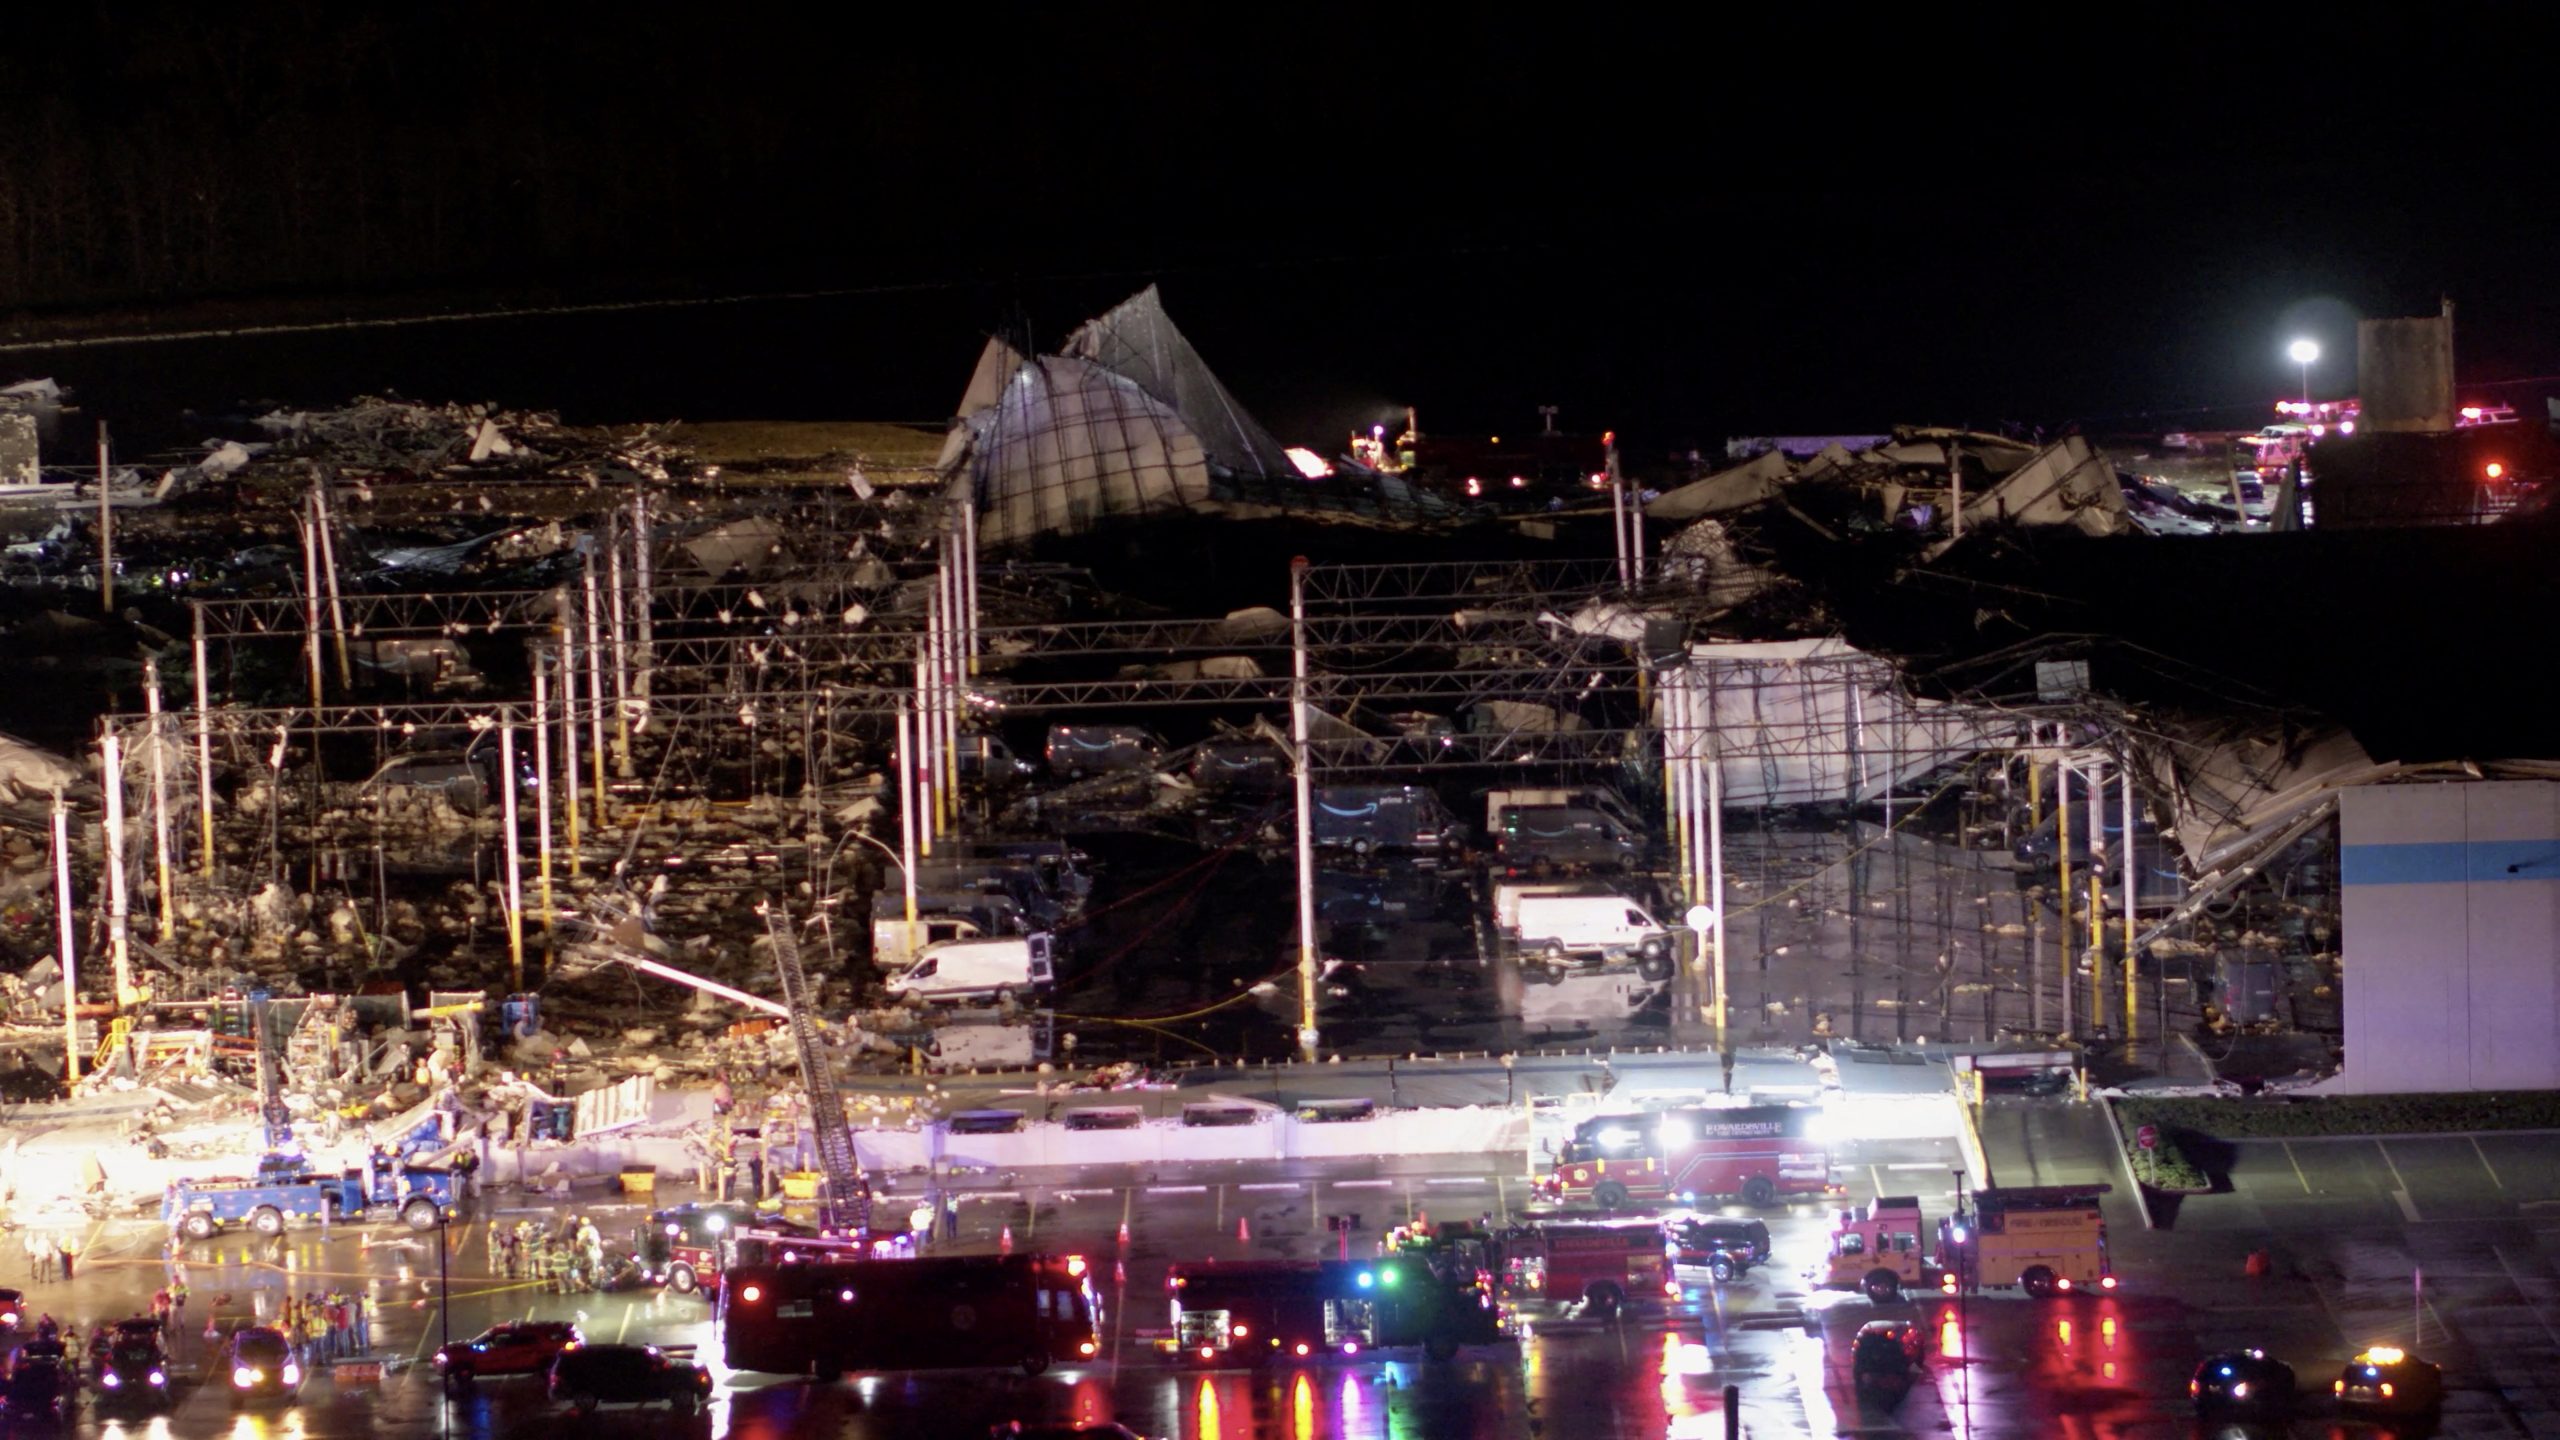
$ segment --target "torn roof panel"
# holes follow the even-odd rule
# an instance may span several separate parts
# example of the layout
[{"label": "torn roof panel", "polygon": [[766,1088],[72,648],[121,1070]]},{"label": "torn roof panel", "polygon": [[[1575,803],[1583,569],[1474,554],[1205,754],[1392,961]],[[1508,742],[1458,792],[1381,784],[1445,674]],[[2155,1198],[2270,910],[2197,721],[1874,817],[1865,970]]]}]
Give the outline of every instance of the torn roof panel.
[{"label": "torn roof panel", "polygon": [[2153,770],[2174,805],[2176,835],[2193,871],[2207,874],[2251,853],[2257,846],[2342,788],[2385,780],[2402,769],[2397,763],[2375,762],[2357,740],[2343,729],[2290,741],[2278,730],[2237,738],[2174,739]]},{"label": "torn roof panel", "polygon": [[1061,348],[1060,355],[1088,360],[1124,378],[1183,418],[1215,463],[1234,474],[1293,478],[1300,474],[1281,446],[1226,390],[1165,311],[1157,288],[1152,285],[1077,329]]}]

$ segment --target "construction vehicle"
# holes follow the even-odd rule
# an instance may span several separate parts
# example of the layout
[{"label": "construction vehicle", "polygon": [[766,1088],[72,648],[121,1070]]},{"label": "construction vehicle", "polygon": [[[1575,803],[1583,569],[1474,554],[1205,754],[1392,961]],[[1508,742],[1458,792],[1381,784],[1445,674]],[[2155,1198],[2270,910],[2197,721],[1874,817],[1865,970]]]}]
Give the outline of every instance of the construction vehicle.
[{"label": "construction vehicle", "polygon": [[1978,1189],[1970,1207],[1938,1222],[1933,1255],[1916,1196],[1882,1196],[1870,1205],[1838,1212],[1820,1282],[1828,1287],[1861,1289],[1878,1304],[1898,1299],[1905,1290],[1935,1288],[1946,1293],[2015,1288],[2037,1298],[2115,1289],[2097,1198],[2112,1187],[2097,1185]]}]

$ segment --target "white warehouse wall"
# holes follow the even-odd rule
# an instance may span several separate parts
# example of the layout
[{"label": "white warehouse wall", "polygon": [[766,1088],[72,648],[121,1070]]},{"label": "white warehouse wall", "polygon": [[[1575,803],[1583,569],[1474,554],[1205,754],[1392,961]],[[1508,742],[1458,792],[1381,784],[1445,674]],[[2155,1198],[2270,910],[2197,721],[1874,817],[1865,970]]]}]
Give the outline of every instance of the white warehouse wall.
[{"label": "white warehouse wall", "polygon": [[2560,1088],[2560,783],[2504,781],[2351,787],[2340,796],[2345,1062],[2342,1076],[2321,1088],[2334,1094]]}]

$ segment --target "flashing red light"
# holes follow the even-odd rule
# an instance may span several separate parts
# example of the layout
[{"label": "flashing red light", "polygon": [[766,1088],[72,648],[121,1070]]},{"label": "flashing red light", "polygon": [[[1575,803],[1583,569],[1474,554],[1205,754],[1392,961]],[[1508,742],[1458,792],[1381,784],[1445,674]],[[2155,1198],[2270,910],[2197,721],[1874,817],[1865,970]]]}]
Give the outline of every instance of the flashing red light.
[{"label": "flashing red light", "polygon": [[1096,1343],[1090,1340],[1079,1343],[1079,1355],[1087,1357],[1092,1356],[1096,1350]]},{"label": "flashing red light", "polygon": [[742,1288],[740,1297],[742,1302],[750,1304],[758,1302],[761,1298],[761,1292],[760,1287],[751,1284]]},{"label": "flashing red light", "polygon": [[2485,477],[2493,481],[2502,478],[2505,472],[2502,463],[2495,461],[2489,461],[2484,468]]},{"label": "flashing red light", "polygon": [[1943,1293],[1953,1294],[1957,1288],[1957,1281],[1954,1275],[1948,1274],[1941,1277],[1940,1286]]},{"label": "flashing red light", "polygon": [[1236,1324],[1232,1330],[1233,1335],[1239,1338],[1249,1337],[1249,1327],[1243,1324]]},{"label": "flashing red light", "polygon": [[1307,1356],[1310,1352],[1310,1348],[1308,1344],[1304,1342],[1299,1342],[1294,1347],[1295,1355],[1302,1357]]},{"label": "flashing red light", "polygon": [[1081,1277],[1086,1273],[1087,1263],[1081,1255],[1072,1255],[1066,1258],[1066,1271],[1072,1277]]},{"label": "flashing red light", "polygon": [[1342,1347],[1344,1355],[1358,1355],[1360,1348],[1359,1343],[1355,1340],[1346,1340]]},{"label": "flashing red light", "polygon": [[2484,412],[2480,406],[2463,406],[2460,410],[2461,417],[2468,420],[2478,420],[2482,418]]},{"label": "flashing red light", "polygon": [[1666,1280],[1663,1285],[1664,1293],[1668,1296],[1676,1298],[1680,1293],[1680,1286],[1676,1280]]},{"label": "flashing red light", "polygon": [[2057,1288],[2062,1291],[2070,1291],[2073,1287],[2073,1282],[2067,1277],[2060,1277],[2057,1282]]},{"label": "flashing red light", "polygon": [[1199,1349],[1199,1357],[1204,1360],[1209,1360],[1214,1358],[1215,1352],[1213,1347],[1204,1346]]},{"label": "flashing red light", "polygon": [[2117,1279],[2110,1274],[2101,1278],[2100,1284],[2102,1289],[2111,1290],[2117,1288]]}]

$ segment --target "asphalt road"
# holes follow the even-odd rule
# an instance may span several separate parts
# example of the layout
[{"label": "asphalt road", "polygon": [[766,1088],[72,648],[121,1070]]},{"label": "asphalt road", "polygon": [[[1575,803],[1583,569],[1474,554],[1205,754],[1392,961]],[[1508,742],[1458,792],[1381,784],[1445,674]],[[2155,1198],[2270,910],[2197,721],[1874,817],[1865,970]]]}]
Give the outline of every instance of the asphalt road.
[{"label": "asphalt road", "polygon": [[[1359,1210],[1366,1234],[1414,1213],[1504,1216],[1521,1202],[1520,1177],[1508,1167],[1358,1163],[1203,1170],[1133,1184],[1091,1174],[1061,1188],[1030,1191],[992,1179],[962,1207],[962,1247],[1066,1250],[1093,1255],[1106,1282],[1107,1362],[1028,1378],[990,1371],[881,1375],[830,1386],[722,1371],[702,1303],[672,1296],[555,1296],[489,1276],[483,1219],[454,1228],[448,1305],[433,1301],[435,1238],[384,1228],[356,1235],[298,1230],[273,1254],[243,1236],[188,1247],[197,1323],[215,1294],[254,1309],[258,1295],[327,1283],[379,1286],[391,1369],[381,1381],[312,1381],[297,1407],[235,1418],[223,1394],[193,1383],[200,1342],[188,1340],[179,1407],[163,1420],[79,1419],[79,1435],[324,1437],[524,1434],[971,1437],[1002,1419],[1116,1419],[1147,1435],[1195,1437],[1721,1437],[1724,1386],[1738,1386],[1745,1435],[1780,1436],[2248,1437],[2392,1435],[2313,1413],[2290,1429],[2196,1428],[2185,1412],[2185,1381],[2199,1355],[2224,1343],[2265,1343],[2319,1390],[2352,1348],[2409,1335],[2404,1251],[2428,1266],[2421,1349],[2449,1365],[2445,1435],[2555,1435],[2540,1389],[2560,1352],[2544,1316],[2560,1285],[2540,1248],[2545,1200],[2560,1200],[2560,1170],[2525,1139],[2482,1140],[2470,1166],[2497,1168],[2507,1210],[2489,1218],[2430,1213],[2475,1193],[2457,1165],[2469,1141],[2295,1148],[2300,1179],[2280,1149],[2247,1157],[2241,1191],[2189,1206],[2174,1232],[2144,1233],[2137,1218],[2110,1222],[2123,1288],[2109,1298],[2046,1302],[2000,1297],[1874,1305],[1859,1296],[1811,1290],[1800,1272],[1821,1255],[1828,1209],[1808,1203],[1770,1214],[1777,1260],[1725,1287],[1692,1272],[1677,1303],[1607,1324],[1556,1308],[1532,1308],[1523,1340],[1435,1365],[1405,1354],[1268,1371],[1197,1370],[1159,1358],[1145,1333],[1164,1323],[1163,1266],[1175,1259],[1329,1253],[1325,1214]],[[535,1380],[493,1380],[451,1406],[414,1365],[447,1327],[465,1337],[497,1318],[576,1317],[591,1339],[699,1345],[721,1383],[705,1419],[608,1410],[589,1422],[554,1414]],[[152,1226],[102,1231],[77,1283],[36,1289],[32,1304],[66,1319],[123,1313],[158,1283],[163,1268]],[[1948,1145],[1904,1140],[1844,1146],[1836,1172],[1854,1203],[1885,1187],[1940,1210],[1951,1201]],[[1932,1342],[1926,1375],[1898,1404],[1861,1403],[1848,1381],[1847,1341],[1861,1321],[1912,1317]],[[2047,1104],[2032,1108],[2045,1173],[2000,1178],[2057,1180],[2089,1158],[2071,1149],[2089,1114]],[[2238,1258],[2280,1226],[2276,1277],[2244,1281]],[[595,1206],[607,1234],[629,1231],[638,1209]],[[1995,1164],[2024,1152],[1995,1110]]]}]

